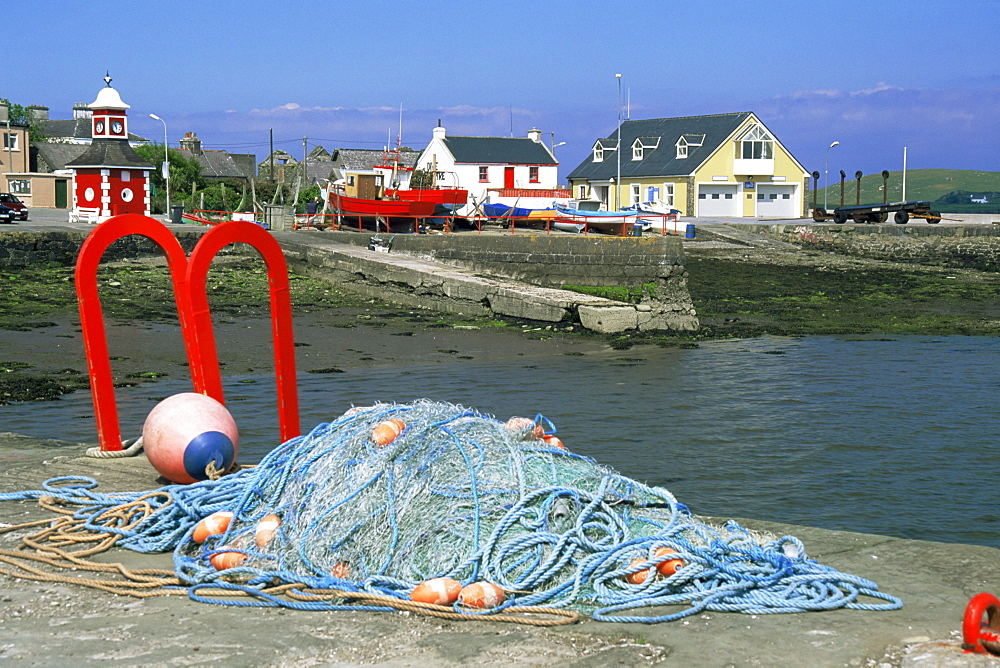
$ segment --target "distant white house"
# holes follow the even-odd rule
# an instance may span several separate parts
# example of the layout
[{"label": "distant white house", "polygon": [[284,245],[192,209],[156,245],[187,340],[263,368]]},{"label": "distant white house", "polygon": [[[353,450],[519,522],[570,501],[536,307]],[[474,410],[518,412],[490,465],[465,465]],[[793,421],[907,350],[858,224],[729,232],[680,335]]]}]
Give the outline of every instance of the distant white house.
[{"label": "distant white house", "polygon": [[520,200],[520,207],[548,206],[554,197],[558,197],[558,161],[542,141],[542,132],[533,128],[526,138],[466,136],[448,136],[444,127],[439,126],[433,129],[433,137],[418,159],[415,168],[436,173],[436,186],[447,188],[461,188],[469,191],[470,201],[508,202],[508,200]]},{"label": "distant white house", "polygon": [[988,202],[987,197],[983,196],[978,198],[976,197],[971,197],[971,203],[987,204]]}]

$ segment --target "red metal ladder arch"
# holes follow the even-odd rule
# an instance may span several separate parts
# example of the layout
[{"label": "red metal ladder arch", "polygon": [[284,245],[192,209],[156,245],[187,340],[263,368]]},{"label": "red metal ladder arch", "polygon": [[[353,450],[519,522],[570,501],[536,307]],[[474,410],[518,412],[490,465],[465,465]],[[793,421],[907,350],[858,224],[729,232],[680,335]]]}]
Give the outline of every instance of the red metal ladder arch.
[{"label": "red metal ladder arch", "polygon": [[[286,265],[279,246],[263,229],[251,223],[236,222],[237,229],[230,232],[214,233],[232,224],[226,223],[210,231],[213,235],[204,251],[200,250],[208,233],[197,244],[190,261],[174,236],[164,225],[149,217],[138,214],[123,214],[109,219],[97,227],[84,241],[77,259],[75,278],[84,344],[91,384],[100,447],[101,451],[118,451],[122,449],[121,435],[102,310],[97,285],[97,270],[104,252],[115,241],[130,234],[144,236],[158,245],[166,258],[173,285],[180,324],[194,390],[224,402],[218,361],[205,287],[208,267],[219,250],[230,243],[245,242],[254,246],[264,258],[268,268],[278,392],[280,432],[283,441],[300,434],[291,319],[291,308]],[[192,289],[192,277],[196,282],[197,291]]]},{"label": "red metal ladder arch", "polygon": [[197,389],[224,403],[224,399],[213,327],[207,295],[207,276],[212,260],[225,246],[235,243],[246,243],[255,247],[267,266],[280,438],[283,442],[301,434],[298,402],[291,301],[286,260],[280,246],[269,233],[257,224],[247,221],[229,221],[212,228],[199,241],[188,260],[187,279],[202,368],[206,375],[196,380],[192,370],[192,379]]}]

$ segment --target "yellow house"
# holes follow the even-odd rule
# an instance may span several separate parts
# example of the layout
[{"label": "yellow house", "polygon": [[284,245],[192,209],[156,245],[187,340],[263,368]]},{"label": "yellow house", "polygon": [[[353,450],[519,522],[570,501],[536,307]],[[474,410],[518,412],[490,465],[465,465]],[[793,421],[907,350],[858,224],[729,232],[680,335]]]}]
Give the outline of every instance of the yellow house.
[{"label": "yellow house", "polygon": [[802,218],[806,212],[806,195],[809,173],[751,111],[730,114],[624,121],[620,127],[622,141],[619,153],[618,128],[611,136],[596,140],[591,155],[567,176],[574,198],[599,200],[612,210],[642,202],[678,210],[684,216],[711,217]]}]

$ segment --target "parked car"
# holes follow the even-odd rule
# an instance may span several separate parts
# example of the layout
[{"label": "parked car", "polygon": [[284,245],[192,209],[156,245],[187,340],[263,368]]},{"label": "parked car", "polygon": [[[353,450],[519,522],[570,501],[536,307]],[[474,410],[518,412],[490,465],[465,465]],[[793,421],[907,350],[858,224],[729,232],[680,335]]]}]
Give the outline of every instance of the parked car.
[{"label": "parked car", "polygon": [[0,204],[0,223],[13,223],[15,216],[14,210]]},{"label": "parked car", "polygon": [[8,208],[14,211],[16,217],[22,220],[28,220],[28,209],[15,195],[8,193],[0,193],[0,205]]}]

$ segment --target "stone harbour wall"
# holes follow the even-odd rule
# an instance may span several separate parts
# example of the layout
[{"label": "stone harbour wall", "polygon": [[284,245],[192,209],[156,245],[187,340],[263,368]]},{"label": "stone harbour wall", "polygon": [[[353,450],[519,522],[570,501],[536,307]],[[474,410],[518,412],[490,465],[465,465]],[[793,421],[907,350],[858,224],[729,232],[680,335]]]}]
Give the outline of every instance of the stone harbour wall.
[{"label": "stone harbour wall", "polygon": [[[392,243],[388,252],[373,252],[366,247],[370,237],[346,233],[276,233],[294,271],[333,282],[348,290],[403,304],[472,315],[499,315],[553,323],[576,324],[603,334],[631,330],[696,331],[700,326],[686,285],[687,275],[682,265],[683,252],[676,253],[670,263],[664,261],[663,244],[636,244],[632,250],[617,243],[608,246],[574,243],[584,239],[567,239],[568,243],[532,245],[528,237],[508,246],[509,239],[495,235],[447,240],[441,237],[383,236]],[[649,285],[645,298],[637,304],[619,302],[554,287],[566,283],[582,285]],[[525,279],[535,273],[536,265],[549,267],[549,272],[538,272],[531,283]],[[619,265],[608,259],[617,252]],[[648,251],[636,254],[635,248]]]},{"label": "stone harbour wall", "polygon": [[738,229],[763,234],[810,249],[881,260],[956,268],[967,268],[995,272],[1000,271],[1000,224],[959,226],[856,225],[799,225],[793,224],[751,225],[733,224]]},{"label": "stone harbour wall", "polygon": [[[679,240],[662,238],[608,238],[478,235],[403,235],[391,237],[392,249],[388,254],[367,249],[369,234],[316,232],[274,232],[291,270],[325,280],[347,290],[401,304],[456,313],[506,316],[553,323],[573,323],[601,333],[641,330],[695,331],[700,327],[688,290],[683,251]],[[0,231],[0,268],[74,264],[81,246],[90,230],[54,226]],[[103,262],[162,253],[157,245],[144,237],[132,235],[114,242],[102,256]],[[640,304],[625,303],[562,289],[562,285],[645,287]],[[189,254],[206,228],[182,226],[171,229]],[[248,245],[244,251],[255,253]]]},{"label": "stone harbour wall", "polygon": [[[74,265],[81,246],[89,231],[57,227],[48,228],[35,227],[28,229],[0,230],[0,267],[59,266]],[[103,261],[112,261],[135,257],[162,254],[158,246],[150,240],[142,236],[132,235],[118,240],[111,244],[102,256]],[[179,230],[174,234],[186,252],[191,252],[204,230]]]},{"label": "stone harbour wall", "polygon": [[[391,255],[403,255],[442,264],[484,276],[505,278],[538,287],[558,290],[564,285],[645,288],[639,305],[612,302],[601,312],[605,317],[614,303],[620,309],[618,323],[627,311],[633,323],[621,329],[694,331],[700,327],[687,285],[688,276],[682,243],[678,237],[658,236],[633,237],[587,236],[553,236],[525,233],[515,235],[477,234],[462,233],[447,235],[379,235],[382,240],[391,246]],[[372,236],[346,232],[307,233],[340,243],[367,247]],[[591,322],[587,305],[579,308],[579,320],[589,328],[603,331],[601,322]]]}]

